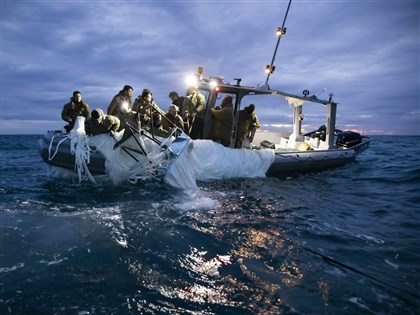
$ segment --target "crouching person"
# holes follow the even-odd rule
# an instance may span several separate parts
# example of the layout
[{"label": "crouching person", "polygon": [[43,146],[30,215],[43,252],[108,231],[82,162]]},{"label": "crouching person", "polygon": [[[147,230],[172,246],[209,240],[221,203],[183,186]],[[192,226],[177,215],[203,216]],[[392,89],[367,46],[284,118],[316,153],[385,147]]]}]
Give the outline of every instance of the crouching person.
[{"label": "crouching person", "polygon": [[168,111],[164,116],[162,120],[162,125],[165,130],[170,131],[175,127],[177,127],[183,131],[184,131],[184,122],[180,115],[178,113],[178,108],[175,104],[171,104],[168,109]]},{"label": "crouching person", "polygon": [[170,136],[169,135],[171,134],[170,131],[164,129],[162,125],[162,119],[161,115],[157,112],[153,112],[152,117],[149,121],[144,127],[144,131],[145,130],[152,134],[152,136],[157,136],[165,138]]},{"label": "crouching person", "polygon": [[112,131],[116,132],[120,126],[120,120],[116,116],[110,115],[105,115],[101,109],[97,108],[92,111],[90,118],[89,116],[85,121],[85,131],[87,135],[95,135]]}]

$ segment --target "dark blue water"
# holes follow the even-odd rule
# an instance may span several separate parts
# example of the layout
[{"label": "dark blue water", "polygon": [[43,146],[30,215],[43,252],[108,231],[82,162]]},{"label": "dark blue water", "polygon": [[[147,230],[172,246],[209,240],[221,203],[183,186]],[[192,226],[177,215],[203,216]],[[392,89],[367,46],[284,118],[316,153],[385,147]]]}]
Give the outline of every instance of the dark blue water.
[{"label": "dark blue water", "polygon": [[199,183],[200,191],[194,193],[176,190],[159,183],[144,183],[134,186],[115,187],[105,181],[94,184],[50,178],[36,148],[38,136],[2,136],[1,141],[0,236],[0,314],[250,314],[261,313],[284,314],[420,314],[420,137],[376,136],[367,151],[355,162],[340,168],[319,173],[287,177]]}]

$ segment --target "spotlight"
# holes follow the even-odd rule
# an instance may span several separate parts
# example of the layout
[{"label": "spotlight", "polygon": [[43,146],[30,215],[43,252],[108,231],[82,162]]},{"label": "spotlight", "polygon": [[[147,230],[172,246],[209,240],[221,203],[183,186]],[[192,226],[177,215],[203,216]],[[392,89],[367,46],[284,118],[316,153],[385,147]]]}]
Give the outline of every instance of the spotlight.
[{"label": "spotlight", "polygon": [[282,36],[286,34],[286,32],[287,28],[284,28],[278,27],[276,31],[277,36]]},{"label": "spotlight", "polygon": [[276,67],[274,66],[266,65],[266,69],[265,70],[268,75],[269,73],[272,74],[275,70]]}]

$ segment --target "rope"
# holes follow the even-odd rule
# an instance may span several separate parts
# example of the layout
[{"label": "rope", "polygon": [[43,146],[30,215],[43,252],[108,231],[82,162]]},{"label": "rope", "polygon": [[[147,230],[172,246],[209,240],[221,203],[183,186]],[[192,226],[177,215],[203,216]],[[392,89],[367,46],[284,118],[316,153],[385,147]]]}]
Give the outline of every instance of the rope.
[{"label": "rope", "polygon": [[53,143],[56,136],[52,136],[50,143],[48,152],[49,154],[50,155],[48,157],[50,162],[55,157],[58,152],[58,150],[60,146],[65,140],[69,139],[69,136],[65,136],[63,139],[58,142],[54,153],[51,157],[51,152]]},{"label": "rope", "polygon": [[88,168],[88,164],[90,163],[90,155],[91,151],[90,146],[90,139],[85,134],[81,133],[74,132],[72,131],[69,136],[70,140],[70,149],[72,154],[75,155],[75,170],[78,172],[79,182],[82,182],[86,177],[92,182],[96,184],[95,180],[91,174]]},{"label": "rope", "polygon": [[68,140],[70,141],[70,151],[72,155],[75,155],[75,166],[74,168],[77,172],[80,183],[87,177],[91,182],[96,183],[88,168],[88,164],[90,163],[90,154],[95,152],[103,145],[105,141],[103,141],[100,145],[96,147],[96,150],[92,151],[90,145],[89,138],[85,134],[79,133],[75,131],[71,131],[69,135],[64,136],[57,144],[53,154],[52,154],[52,148],[56,135],[52,136],[49,146],[48,153],[48,157],[49,161],[53,160],[58,153],[62,143]]}]

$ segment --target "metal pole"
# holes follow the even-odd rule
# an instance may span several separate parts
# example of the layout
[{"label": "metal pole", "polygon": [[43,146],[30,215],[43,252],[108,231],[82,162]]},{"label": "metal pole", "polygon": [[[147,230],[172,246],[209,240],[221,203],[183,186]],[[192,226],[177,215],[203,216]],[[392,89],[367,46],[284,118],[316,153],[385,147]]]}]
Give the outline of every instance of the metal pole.
[{"label": "metal pole", "polygon": [[[279,35],[278,38],[274,53],[272,59],[270,66],[269,72],[268,72],[266,80],[265,85],[268,85],[269,78],[271,74],[271,70],[273,66],[275,59],[277,51],[282,35]],[[285,25],[285,24],[289,10],[292,0],[290,0],[287,8],[285,16],[283,21],[282,28],[283,30]]]}]

